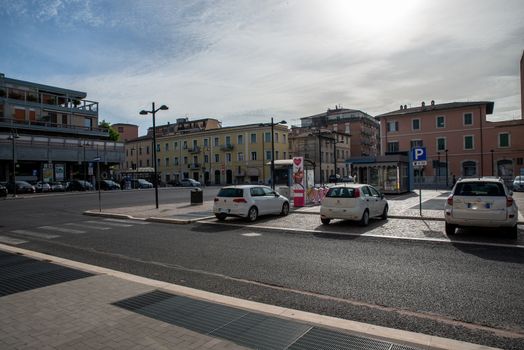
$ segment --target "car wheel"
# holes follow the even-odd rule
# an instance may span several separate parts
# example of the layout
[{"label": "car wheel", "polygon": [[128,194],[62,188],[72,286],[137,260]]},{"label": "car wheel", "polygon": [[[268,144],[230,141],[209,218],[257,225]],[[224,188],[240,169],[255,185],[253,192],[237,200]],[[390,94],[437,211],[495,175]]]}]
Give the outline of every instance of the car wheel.
[{"label": "car wheel", "polygon": [[283,216],[287,216],[289,213],[289,204],[288,202],[284,202],[282,206],[281,215]]},{"label": "car wheel", "polygon": [[249,222],[255,222],[258,216],[258,212],[257,208],[253,206],[249,209],[247,218]]},{"label": "car wheel", "polygon": [[226,219],[227,215],[222,213],[219,213],[215,214],[216,218],[220,221],[224,221]]},{"label": "car wheel", "polygon": [[386,220],[387,220],[388,216],[388,205],[386,204],[383,211],[382,216],[381,214],[381,219]]},{"label": "car wheel", "polygon": [[369,223],[369,211],[366,209],[364,212],[360,221],[360,225],[363,226],[367,226]]},{"label": "car wheel", "polygon": [[445,229],[446,235],[451,236],[455,234],[456,228],[458,226],[451,224],[445,223]]},{"label": "car wheel", "polygon": [[327,225],[329,225],[331,219],[327,218],[321,218],[321,220],[322,224]]},{"label": "car wheel", "polygon": [[515,225],[508,231],[509,237],[512,239],[517,239],[518,237],[518,229],[517,225]]}]

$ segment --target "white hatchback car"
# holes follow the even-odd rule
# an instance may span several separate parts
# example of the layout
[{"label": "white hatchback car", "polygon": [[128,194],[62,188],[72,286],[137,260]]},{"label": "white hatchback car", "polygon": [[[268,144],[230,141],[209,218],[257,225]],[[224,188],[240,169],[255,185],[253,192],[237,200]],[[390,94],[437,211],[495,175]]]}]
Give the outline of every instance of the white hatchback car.
[{"label": "white hatchback car", "polygon": [[507,227],[512,237],[517,238],[517,229],[518,209],[510,191],[506,187],[502,179],[483,177],[482,178],[466,179],[459,180],[455,185],[445,205],[445,229],[447,235],[454,235],[457,227],[461,226],[480,227]]},{"label": "white hatchback car", "polygon": [[359,221],[361,225],[366,226],[369,224],[369,218],[379,216],[383,219],[387,219],[388,211],[388,204],[383,194],[372,186],[364,184],[349,184],[338,185],[331,187],[322,201],[320,210],[321,222],[326,225],[330,223],[331,219],[339,219]]},{"label": "white hatchback car", "polygon": [[220,189],[214,201],[213,211],[218,220],[222,221],[228,216],[234,216],[246,218],[252,222],[256,220],[259,215],[274,214],[288,215],[290,206],[289,200],[277,192],[266,186],[254,185],[242,185],[238,186],[229,186]]}]

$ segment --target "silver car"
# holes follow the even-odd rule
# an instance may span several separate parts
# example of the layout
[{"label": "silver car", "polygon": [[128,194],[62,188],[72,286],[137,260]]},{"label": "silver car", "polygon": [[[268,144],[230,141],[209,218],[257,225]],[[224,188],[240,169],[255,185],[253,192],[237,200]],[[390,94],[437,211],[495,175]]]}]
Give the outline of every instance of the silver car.
[{"label": "silver car", "polygon": [[522,176],[516,176],[513,182],[513,191],[517,192],[520,191],[524,191],[524,176],[520,175]]}]

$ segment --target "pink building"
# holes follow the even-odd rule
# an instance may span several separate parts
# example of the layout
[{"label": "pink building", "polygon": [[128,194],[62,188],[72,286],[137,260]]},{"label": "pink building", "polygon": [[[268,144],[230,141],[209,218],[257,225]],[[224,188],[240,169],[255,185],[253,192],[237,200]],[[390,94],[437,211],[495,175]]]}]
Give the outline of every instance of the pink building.
[{"label": "pink building", "polygon": [[493,113],[494,103],[485,101],[473,102],[456,102],[436,104],[432,100],[429,106],[422,102],[421,106],[410,108],[403,106],[398,110],[377,116],[381,123],[381,144],[382,154],[393,154],[401,152],[409,152],[412,148],[420,146],[426,147],[427,155],[427,164],[421,172],[426,182],[439,181],[442,185],[447,181],[451,186],[453,176],[459,177],[470,176],[503,176],[507,182],[518,174],[523,165],[524,151],[524,123],[522,119],[513,121],[491,122],[486,120],[486,116]]}]

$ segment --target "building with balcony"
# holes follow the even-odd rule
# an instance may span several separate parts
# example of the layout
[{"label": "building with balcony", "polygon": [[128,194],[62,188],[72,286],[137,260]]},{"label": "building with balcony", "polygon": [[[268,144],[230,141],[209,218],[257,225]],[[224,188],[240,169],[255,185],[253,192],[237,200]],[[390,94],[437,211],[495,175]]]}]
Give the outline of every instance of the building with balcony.
[{"label": "building with balcony", "polygon": [[456,102],[437,104],[432,101],[428,106],[423,101],[420,106],[409,108],[402,106],[397,110],[377,116],[381,125],[381,142],[383,154],[407,154],[413,147],[425,147],[427,154],[427,165],[415,172],[415,181],[420,177],[425,182],[451,185],[453,177],[500,176],[509,182],[523,168],[524,150],[524,119],[495,122],[487,121],[486,116],[493,113],[494,103],[489,101],[467,102]]},{"label": "building with balcony", "polygon": [[108,129],[98,128],[98,102],[87,100],[85,92],[78,91],[9,78],[0,73],[0,181],[7,181],[12,178],[13,170],[16,169],[16,179],[34,181],[38,180],[55,181],[70,180],[75,178],[93,180],[94,159],[100,159],[101,172],[106,178],[111,176],[111,166],[117,164],[123,159],[124,143],[110,141]]},{"label": "building with balcony", "polygon": [[[203,183],[217,185],[251,183],[269,183],[271,176],[269,163],[271,159],[271,127],[252,124],[227,127],[222,127],[220,122],[215,119],[203,119],[190,121],[186,118],[181,118],[175,123],[157,127],[157,168],[162,182],[170,183],[187,178],[192,178]],[[133,163],[138,164],[138,171],[145,167],[150,167],[154,165],[152,158],[152,127],[147,135],[126,143],[126,168],[132,168]],[[283,125],[275,125],[274,131],[275,159],[285,159],[289,156],[288,141],[288,128]],[[287,183],[287,173],[277,174],[277,180],[283,183]]]}]

